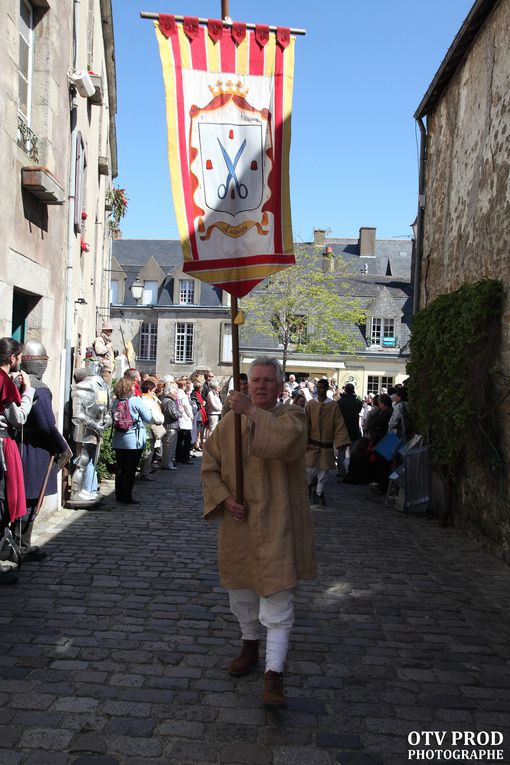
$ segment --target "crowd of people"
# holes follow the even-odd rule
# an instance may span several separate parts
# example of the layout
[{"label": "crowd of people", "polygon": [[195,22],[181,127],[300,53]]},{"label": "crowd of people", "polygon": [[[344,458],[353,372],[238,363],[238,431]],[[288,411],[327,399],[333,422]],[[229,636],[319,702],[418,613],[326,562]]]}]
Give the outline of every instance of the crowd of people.
[{"label": "crowd of people", "polygon": [[[112,423],[112,444],[116,457],[115,494],[119,504],[137,505],[133,490],[137,468],[142,481],[154,481],[156,470],[176,470],[178,464],[189,465],[202,453],[202,479],[204,491],[204,518],[219,521],[218,549],[221,584],[228,589],[230,607],[240,626],[242,641],[240,654],[230,662],[228,670],[235,678],[245,675],[258,664],[261,626],[267,630],[263,700],[265,706],[285,706],[283,675],[294,618],[294,590],[299,580],[316,578],[316,558],[311,506],[326,506],[324,489],[329,472],[336,468],[338,478],[347,482],[374,483],[374,490],[385,491],[393,461],[377,448],[389,432],[402,444],[411,434],[405,386],[396,386],[375,396],[358,397],[351,382],[340,388],[328,378],[296,380],[291,374],[286,382],[278,361],[266,356],[254,359],[248,374],[241,375],[237,391],[229,385],[228,396],[212,372],[190,378],[152,375],[129,368],[115,384],[109,419]],[[55,492],[55,472],[72,456],[68,445],[56,429],[50,398],[40,376],[48,360],[43,348],[26,352],[13,338],[1,338],[0,349],[0,583],[12,582],[18,561],[12,551],[23,557],[41,559],[45,552],[30,543],[31,528],[51,473],[51,488]],[[22,426],[35,435],[30,447],[44,449],[48,466],[28,453],[26,440],[17,438]],[[240,432],[244,479],[242,492],[237,485],[236,432]],[[22,367],[36,362],[44,366],[32,368],[31,376]],[[236,430],[234,415],[241,415],[241,431]],[[43,413],[47,424],[38,422]],[[40,406],[32,406],[39,396]]]},{"label": "crowd of people", "polygon": [[182,376],[176,379],[171,374],[161,377],[129,368],[115,385],[112,410],[113,420],[113,437],[112,444],[116,457],[115,491],[117,500],[123,504],[137,504],[138,500],[133,497],[133,488],[137,469],[140,468],[140,481],[155,481],[155,470],[176,470],[178,464],[189,466],[202,450],[208,438],[214,431],[227,405],[220,396],[221,384],[209,370],[202,376],[197,374],[192,377]]},{"label": "crowd of people", "polygon": [[[113,370],[113,355],[110,351],[111,328],[106,325],[94,344],[103,354],[88,353],[83,369],[76,370],[72,420],[76,455],[57,428],[49,388],[41,380],[49,362],[45,349],[38,341],[30,340],[24,346],[13,338],[0,338],[0,585],[16,582],[22,560],[42,560],[47,552],[30,542],[35,519],[45,497],[57,493],[57,472],[74,457],[73,483],[79,484],[76,495],[80,503],[69,506],[87,506],[95,499],[97,454],[106,429],[112,423],[111,445],[115,453],[115,495],[119,504],[138,504],[132,492],[137,470],[141,481],[153,481],[155,469],[176,470],[176,464],[191,465],[222,415],[223,403],[219,395],[220,383],[210,371],[202,381],[197,374],[193,379],[153,376],[129,368],[114,386],[110,413],[104,404],[110,397],[108,392]],[[101,376],[94,378],[96,368]]]}]

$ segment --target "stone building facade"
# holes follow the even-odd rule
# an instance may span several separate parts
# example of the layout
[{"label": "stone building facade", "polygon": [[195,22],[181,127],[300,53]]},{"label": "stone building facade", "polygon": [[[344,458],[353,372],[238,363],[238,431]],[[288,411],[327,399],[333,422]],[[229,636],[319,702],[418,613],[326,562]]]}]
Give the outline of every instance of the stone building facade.
[{"label": "stone building facade", "polygon": [[[476,0],[470,12],[415,114],[422,131],[422,168],[419,218],[417,279],[419,306],[424,308],[439,295],[451,292],[466,283],[473,283],[485,277],[502,279],[507,297],[510,284],[510,48],[510,0]],[[459,479],[460,509],[455,522],[484,540],[490,547],[510,560],[510,525],[508,521],[508,480],[503,498],[494,480],[489,483],[479,471],[480,455],[472,455]],[[498,414],[501,424],[501,445],[507,478],[510,473],[510,399],[502,389]],[[493,361],[508,378],[510,374],[510,302],[506,296],[503,309],[501,357]]]},{"label": "stone building facade", "polygon": [[[151,240],[119,239],[113,241],[113,254],[111,274],[111,323],[114,328],[112,339],[114,350],[120,354],[124,353],[139,370],[178,377],[211,369],[219,379],[228,378],[232,373],[230,321],[230,296],[221,290],[182,272],[182,251],[178,240]],[[141,296],[137,298],[132,295],[133,283],[140,285]]]},{"label": "stone building facade", "polygon": [[0,336],[12,336],[21,341],[34,337],[45,345],[50,361],[45,380],[53,391],[56,414],[60,419],[69,396],[73,365],[79,364],[86,345],[91,344],[96,334],[97,317],[96,306],[107,306],[109,282],[110,238],[105,200],[117,171],[115,123],[116,102],[114,46],[111,0],[83,0],[71,3],[66,0],[4,0],[0,13],[0,25],[5,32],[0,50],[0,87],[3,107],[0,125],[0,154],[4,159],[0,181],[0,215],[2,222],[0,261]]},{"label": "stone building facade", "polygon": [[[181,244],[174,240],[120,240],[113,241],[113,253],[110,310],[114,348],[119,353],[129,353],[132,348],[136,357],[135,366],[140,370],[180,376],[211,369],[221,381],[232,375],[230,312],[230,296],[221,290],[183,273]],[[410,283],[412,245],[409,240],[376,240],[376,229],[362,228],[358,239],[325,239],[324,231],[316,231],[314,242],[307,244],[316,259],[318,268],[335,268],[335,259],[346,263],[351,275],[339,279],[339,289],[347,289],[350,296],[358,297],[367,313],[367,325],[351,327],[356,336],[358,349],[354,358],[341,353],[323,356],[298,353],[290,354],[286,372],[302,375],[335,377],[341,386],[352,381],[360,394],[379,391],[381,387],[405,380],[412,301]],[[246,372],[254,356],[263,353],[281,356],[275,339],[261,336],[251,338],[245,327],[240,328],[240,370]],[[143,287],[142,297],[136,300],[130,292],[135,281]]]}]

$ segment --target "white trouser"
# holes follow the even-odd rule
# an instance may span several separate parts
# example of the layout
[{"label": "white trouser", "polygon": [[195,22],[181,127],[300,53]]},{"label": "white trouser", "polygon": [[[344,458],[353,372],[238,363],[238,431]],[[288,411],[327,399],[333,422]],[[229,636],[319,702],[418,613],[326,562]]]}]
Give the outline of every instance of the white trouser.
[{"label": "white trouser", "polygon": [[307,468],[308,484],[310,487],[312,484],[314,479],[317,478],[317,485],[316,492],[318,496],[322,496],[324,491],[324,487],[329,471],[330,470],[320,470],[316,468]]},{"label": "white trouser", "polygon": [[294,622],[294,614],[293,589],[277,592],[265,597],[258,596],[256,592],[250,589],[230,589],[229,594],[231,612],[238,618],[241,629],[242,639],[247,640],[258,640],[261,635],[261,624],[267,629],[266,648],[266,671],[283,672],[288,650],[290,632]]}]

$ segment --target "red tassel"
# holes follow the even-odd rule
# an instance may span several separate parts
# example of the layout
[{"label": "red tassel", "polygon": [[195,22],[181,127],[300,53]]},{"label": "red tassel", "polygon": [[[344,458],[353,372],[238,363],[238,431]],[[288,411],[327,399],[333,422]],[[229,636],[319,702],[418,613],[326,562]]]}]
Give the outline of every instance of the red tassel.
[{"label": "red tassel", "polygon": [[277,40],[279,45],[284,49],[289,45],[290,41],[290,28],[277,27]]},{"label": "red tassel", "polygon": [[223,24],[222,20],[212,19],[208,19],[208,33],[211,40],[215,43],[222,39],[223,33]]},{"label": "red tassel", "polygon": [[212,170],[213,168],[213,164],[211,160],[209,159],[207,159],[206,162],[206,169],[208,170]]},{"label": "red tassel", "polygon": [[242,22],[233,22],[232,27],[232,37],[237,45],[240,45],[244,41],[246,34],[246,23]]},{"label": "red tassel", "polygon": [[160,14],[158,21],[160,30],[167,40],[171,36],[175,34],[177,30],[174,15],[164,14]]},{"label": "red tassel", "polygon": [[256,160],[252,160],[251,165],[251,170],[256,171],[258,168],[258,164]]},{"label": "red tassel", "polygon": [[183,18],[183,28],[186,35],[191,42],[198,36],[199,32],[199,21],[198,17],[188,17]]},{"label": "red tassel", "polygon": [[255,30],[255,38],[258,44],[262,47],[266,45],[269,39],[269,26],[265,25],[256,25]]},{"label": "red tassel", "polygon": [[231,128],[229,131],[229,139],[233,139],[234,137],[234,132]]}]

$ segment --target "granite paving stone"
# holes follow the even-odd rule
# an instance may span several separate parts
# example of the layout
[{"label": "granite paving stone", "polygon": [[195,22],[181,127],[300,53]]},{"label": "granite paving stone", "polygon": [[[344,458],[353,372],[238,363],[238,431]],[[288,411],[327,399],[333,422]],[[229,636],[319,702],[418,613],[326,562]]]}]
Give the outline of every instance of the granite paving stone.
[{"label": "granite paving stone", "polygon": [[501,730],[510,742],[510,569],[452,528],[441,528],[435,519],[413,514],[406,518],[363,487],[342,485],[331,475],[327,485],[328,507],[313,512],[317,536],[319,576],[316,581],[300,583],[296,591],[296,617],[285,678],[288,708],[267,711],[262,705],[263,655],[256,671],[242,679],[229,677],[226,666],[239,649],[239,632],[216,570],[216,525],[202,522],[199,456],[191,466],[182,466],[172,474],[157,471],[154,482],[134,485],[141,504],[134,509],[115,504],[111,480],[102,483],[105,511],[67,510],[40,514],[33,535],[49,554],[45,561],[25,564],[16,585],[3,589],[0,622],[0,765],[186,765],[334,765],[404,765],[408,760],[407,737],[412,730]]}]

